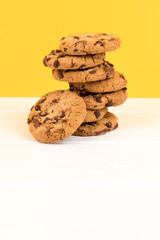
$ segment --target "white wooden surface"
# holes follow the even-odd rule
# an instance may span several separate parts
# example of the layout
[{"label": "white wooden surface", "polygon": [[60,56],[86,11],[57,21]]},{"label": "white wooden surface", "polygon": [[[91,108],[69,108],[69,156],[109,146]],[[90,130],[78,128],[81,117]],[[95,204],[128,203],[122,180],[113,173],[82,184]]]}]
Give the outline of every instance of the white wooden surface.
[{"label": "white wooden surface", "polygon": [[0,98],[0,240],[62,240],[66,239],[71,240],[138,240],[160,240],[160,99],[128,99],[125,105],[109,109],[119,117],[119,129],[102,136],[85,138],[79,137],[71,137],[67,140],[55,145],[42,144],[35,141],[30,134],[26,122],[29,109],[35,102],[36,98]]}]

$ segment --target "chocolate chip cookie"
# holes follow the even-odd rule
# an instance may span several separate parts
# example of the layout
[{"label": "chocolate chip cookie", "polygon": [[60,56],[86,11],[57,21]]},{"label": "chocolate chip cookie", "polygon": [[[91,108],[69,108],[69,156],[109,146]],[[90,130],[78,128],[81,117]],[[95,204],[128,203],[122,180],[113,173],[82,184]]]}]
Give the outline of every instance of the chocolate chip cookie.
[{"label": "chocolate chip cookie", "polygon": [[80,83],[70,83],[70,88],[72,89],[86,91],[96,93],[112,92],[115,91],[122,89],[127,85],[127,81],[124,75],[116,71],[113,78],[109,78],[104,80],[92,82]]},{"label": "chocolate chip cookie", "polygon": [[94,122],[98,121],[103,118],[106,113],[107,113],[108,109],[106,106],[105,108],[96,110],[87,110],[85,120],[84,118],[84,122]]},{"label": "chocolate chip cookie", "polygon": [[106,61],[104,63],[98,66],[82,70],[61,70],[53,69],[52,71],[53,77],[57,80],[65,81],[70,82],[76,83],[91,82],[101,80],[108,78],[112,78],[114,75],[114,66],[110,63]]},{"label": "chocolate chip cookie", "polygon": [[74,89],[69,89],[76,93],[83,98],[86,104],[86,108],[89,109],[102,109],[106,106],[108,107],[112,106],[113,107],[118,106],[122,104],[126,101],[128,95],[127,93],[127,89],[126,87],[122,89],[114,92],[98,93],[92,93],[83,91],[79,91]]},{"label": "chocolate chip cookie", "polygon": [[102,53],[115,50],[119,48],[121,44],[121,40],[119,38],[112,34],[98,33],[83,33],[81,34],[71,35],[67,37],[68,38],[63,37],[60,43],[60,50],[65,53],[69,55],[80,55],[93,54]]},{"label": "chocolate chip cookie", "polygon": [[50,68],[57,69],[72,69],[70,70],[79,69],[83,69],[93,67],[99,65],[103,63],[105,59],[105,53],[96,54],[92,55],[78,56],[70,56],[66,54],[59,50],[54,50],[48,55],[44,57],[43,63],[44,65]]},{"label": "chocolate chip cookie", "polygon": [[84,120],[86,116],[86,106],[83,99],[76,94],[67,90],[67,91],[61,90],[63,91],[57,91],[49,93],[45,95],[33,106],[29,115],[28,120],[29,129],[31,133],[35,139],[41,142],[48,143],[53,143],[58,142],[63,139],[65,139],[72,135]]},{"label": "chocolate chip cookie", "polygon": [[116,129],[118,126],[117,117],[113,114],[109,112],[107,112],[107,114],[100,120],[96,122],[86,123],[82,123],[80,127],[77,129],[73,135],[80,136],[95,136],[104,134],[108,132],[109,131]]}]

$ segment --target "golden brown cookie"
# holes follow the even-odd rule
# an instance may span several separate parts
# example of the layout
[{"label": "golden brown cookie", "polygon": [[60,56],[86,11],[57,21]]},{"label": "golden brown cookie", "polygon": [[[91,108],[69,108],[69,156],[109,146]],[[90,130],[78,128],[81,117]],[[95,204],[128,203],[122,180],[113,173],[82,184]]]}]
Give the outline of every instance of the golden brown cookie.
[{"label": "golden brown cookie", "polygon": [[122,104],[126,101],[128,95],[127,93],[127,89],[126,87],[122,89],[114,92],[98,93],[92,93],[73,89],[69,89],[72,91],[76,93],[83,98],[86,104],[86,108],[89,109],[102,109],[106,106],[108,107],[112,106],[113,107],[118,106]]},{"label": "golden brown cookie", "polygon": [[66,38],[62,38],[61,42],[60,43],[60,50],[65,53],[69,55],[80,55],[93,54],[102,53],[115,50],[120,47],[121,43],[120,39],[114,35],[113,34],[97,33],[83,33],[81,34],[71,35]]},{"label": "golden brown cookie", "polygon": [[92,110],[88,109],[86,112],[86,116],[84,120],[84,122],[94,122],[98,121],[103,118],[106,113],[107,113],[108,109],[107,107],[106,107],[102,109]]},{"label": "golden brown cookie", "polygon": [[70,91],[66,91],[62,90],[63,91],[57,91],[49,93],[40,98],[36,104],[32,108],[28,118],[29,129],[31,133],[35,139],[41,142],[48,143],[54,143],[67,138],[72,135],[84,120],[86,115],[86,106],[83,99],[76,94]]},{"label": "golden brown cookie", "polygon": [[98,93],[111,92],[116,91],[122,89],[127,85],[127,81],[124,75],[116,71],[115,70],[114,77],[112,78],[106,79],[104,80],[91,82],[81,83],[70,83],[70,87],[73,91],[74,89],[77,90],[86,91],[94,93]]},{"label": "golden brown cookie", "polygon": [[114,66],[110,63],[106,61],[104,63],[98,66],[86,69],[80,70],[61,70],[53,69],[52,71],[53,77],[57,80],[71,82],[75,83],[90,82],[96,81],[104,79],[113,77],[114,75]]},{"label": "golden brown cookie", "polygon": [[64,53],[59,50],[53,50],[49,55],[45,56],[44,61],[43,59],[43,64],[48,67],[54,69],[70,69],[72,70],[77,69],[81,69],[90,68],[96,66],[97,66],[103,63],[105,59],[105,53],[96,54],[92,55],[78,56],[70,56]]},{"label": "golden brown cookie", "polygon": [[107,112],[107,114],[100,120],[96,122],[86,123],[82,123],[80,127],[77,129],[73,135],[80,136],[95,136],[104,134],[108,132],[109,131],[116,129],[118,126],[117,117],[113,114],[109,112]]}]

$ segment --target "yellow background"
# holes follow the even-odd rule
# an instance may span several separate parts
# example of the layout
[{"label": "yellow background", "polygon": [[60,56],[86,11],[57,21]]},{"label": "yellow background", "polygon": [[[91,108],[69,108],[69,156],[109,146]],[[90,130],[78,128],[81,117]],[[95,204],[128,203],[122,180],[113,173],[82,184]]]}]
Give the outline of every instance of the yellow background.
[{"label": "yellow background", "polygon": [[113,33],[122,39],[122,47],[114,52],[107,53],[107,59],[114,64],[117,70],[125,74],[128,80],[128,87],[129,97],[160,97],[159,61],[160,55],[160,0],[136,0],[132,1],[126,0],[101,0],[97,1],[91,0],[86,0],[76,1],[70,0],[66,1],[50,0],[28,0],[26,1],[18,0],[1,1],[0,8],[0,64],[0,96],[9,97],[14,97],[40,96],[53,90],[67,88],[67,83],[60,82],[53,80],[51,69],[44,67],[42,63],[43,57],[51,51],[59,46],[59,42],[61,38],[70,34],[85,32],[98,32]]}]

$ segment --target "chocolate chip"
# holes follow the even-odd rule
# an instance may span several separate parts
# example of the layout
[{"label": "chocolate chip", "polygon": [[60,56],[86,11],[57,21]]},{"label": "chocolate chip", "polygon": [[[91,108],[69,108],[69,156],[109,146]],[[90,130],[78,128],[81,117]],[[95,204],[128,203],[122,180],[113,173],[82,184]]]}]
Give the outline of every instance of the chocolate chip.
[{"label": "chocolate chip", "polygon": [[125,79],[123,75],[121,74],[119,74],[119,77],[123,79]]},{"label": "chocolate chip", "polygon": [[64,129],[60,129],[59,131],[61,134],[65,134],[65,130]]},{"label": "chocolate chip", "polygon": [[47,57],[46,59],[46,63],[47,62],[52,59]]},{"label": "chocolate chip", "polygon": [[97,120],[100,116],[101,115],[98,110],[94,112],[94,115],[96,116]]},{"label": "chocolate chip", "polygon": [[55,117],[51,120],[56,120],[54,121],[58,122],[58,118],[56,117]]},{"label": "chocolate chip", "polygon": [[105,71],[108,73],[110,69],[109,66],[108,66],[104,64],[103,66]]},{"label": "chocolate chip", "polygon": [[109,122],[105,124],[108,128],[112,128],[112,124],[113,123]]},{"label": "chocolate chip", "polygon": [[47,57],[45,55],[45,58],[43,59],[43,63],[46,67],[47,66],[46,61]]},{"label": "chocolate chip", "polygon": [[52,102],[53,103],[57,103],[58,102],[57,99],[53,99]]},{"label": "chocolate chip", "polygon": [[47,58],[46,61],[49,62],[47,61],[51,60],[51,58]]},{"label": "chocolate chip", "polygon": [[43,117],[47,115],[47,113],[42,113],[44,114],[40,113],[39,116]]},{"label": "chocolate chip", "polygon": [[66,48],[64,48],[65,53],[68,49]]},{"label": "chocolate chip", "polygon": [[97,41],[96,41],[94,45],[100,44],[100,46],[103,46],[103,43],[99,40]]},{"label": "chocolate chip", "polygon": [[66,38],[64,37],[60,40],[64,40]]},{"label": "chocolate chip", "polygon": [[74,91],[75,90],[73,84],[69,83],[70,89],[72,91]]},{"label": "chocolate chip", "polygon": [[96,70],[92,70],[88,73],[91,74],[97,73],[96,72]]},{"label": "chocolate chip", "polygon": [[50,54],[51,55],[55,55],[55,50],[52,50]]},{"label": "chocolate chip", "polygon": [[75,63],[72,62],[71,67],[72,69],[75,65]]},{"label": "chocolate chip", "polygon": [[107,61],[104,62],[107,63],[109,66],[114,67],[114,65]]},{"label": "chocolate chip", "polygon": [[107,64],[106,61],[103,65],[103,67],[106,73],[106,78],[113,77],[114,69],[112,64]]},{"label": "chocolate chip", "polygon": [[96,99],[97,102],[102,103],[102,96],[100,95],[101,96],[97,96]]},{"label": "chocolate chip", "polygon": [[118,123],[116,123],[116,124],[113,129],[113,130],[117,128],[118,128]]},{"label": "chocolate chip", "polygon": [[86,96],[86,92],[82,91],[77,92],[75,93],[82,97],[85,97]]},{"label": "chocolate chip", "polygon": [[82,65],[78,68],[82,69],[87,66],[83,64],[84,65]]},{"label": "chocolate chip", "polygon": [[64,53],[62,53],[58,55],[58,58],[62,58],[66,56]]},{"label": "chocolate chip", "polygon": [[40,100],[39,103],[40,104],[46,101],[46,98],[44,98]]},{"label": "chocolate chip", "polygon": [[37,111],[41,111],[41,109],[39,105],[38,105],[36,106],[35,107],[36,112]]},{"label": "chocolate chip", "polygon": [[77,36],[73,37],[78,40],[79,40],[79,37]]},{"label": "chocolate chip", "polygon": [[78,50],[79,49],[74,49],[73,52],[77,52]]},{"label": "chocolate chip", "polygon": [[62,113],[60,117],[61,118],[65,117],[65,112],[63,110]]},{"label": "chocolate chip", "polygon": [[114,104],[111,99],[106,105],[106,107],[109,107],[114,105]]},{"label": "chocolate chip", "polygon": [[109,130],[108,129],[104,129],[104,130],[96,132],[94,133],[97,135],[102,135],[100,134],[105,133]]},{"label": "chocolate chip", "polygon": [[61,90],[61,93],[64,93],[64,90]]},{"label": "chocolate chip", "polygon": [[87,37],[92,38],[92,36],[88,35],[87,36]]},{"label": "chocolate chip", "polygon": [[124,88],[120,90],[125,91],[127,90],[127,87],[124,87]]},{"label": "chocolate chip", "polygon": [[57,72],[59,80],[60,79],[62,79],[64,77],[62,71],[63,70],[58,70]]},{"label": "chocolate chip", "polygon": [[102,33],[102,35],[108,35],[106,33]]},{"label": "chocolate chip", "polygon": [[27,123],[30,124],[32,122],[28,117]]},{"label": "chocolate chip", "polygon": [[49,128],[47,132],[47,135],[51,135],[51,130],[54,128]]},{"label": "chocolate chip", "polygon": [[56,49],[55,52],[57,53],[62,52],[58,49]]},{"label": "chocolate chip", "polygon": [[58,60],[55,60],[53,65],[54,65],[55,68],[57,68],[60,64]]},{"label": "chocolate chip", "polygon": [[51,120],[51,119],[47,117],[44,121],[43,123],[45,123],[50,120]]},{"label": "chocolate chip", "polygon": [[36,128],[37,128],[42,124],[36,119],[33,120],[34,126]]},{"label": "chocolate chip", "polygon": [[116,41],[116,39],[112,38],[107,41],[111,42]]}]

